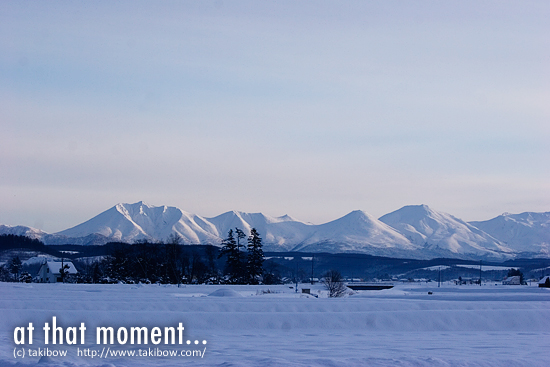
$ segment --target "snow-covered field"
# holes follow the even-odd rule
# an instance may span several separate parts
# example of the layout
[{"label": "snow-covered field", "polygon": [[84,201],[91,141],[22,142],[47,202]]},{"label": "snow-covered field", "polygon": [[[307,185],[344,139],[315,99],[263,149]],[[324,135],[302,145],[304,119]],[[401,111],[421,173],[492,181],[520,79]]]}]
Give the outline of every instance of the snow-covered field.
[{"label": "snow-covered field", "polygon": [[[381,291],[362,291],[346,298],[328,299],[321,286],[302,285],[318,297],[297,294],[287,286],[193,286],[121,285],[27,284],[0,283],[0,366],[56,365],[67,366],[397,366],[550,366],[550,290],[529,286],[507,286],[488,284],[482,286],[426,285],[401,284],[392,289]],[[95,331],[96,326],[112,326],[115,331],[135,327],[177,327],[180,321],[184,327],[182,345],[149,344],[97,345]],[[51,325],[54,315],[58,325],[65,328],[86,325],[85,344],[69,345],[45,345],[43,326],[47,322]],[[14,340],[15,327],[28,326],[30,321],[35,326],[33,344],[16,345]],[[47,350],[68,353],[65,357],[29,356],[32,352],[47,354]],[[160,351],[200,355],[164,357],[149,356]],[[113,352],[135,352],[133,357],[113,356]],[[221,288],[220,296],[208,296]]]}]

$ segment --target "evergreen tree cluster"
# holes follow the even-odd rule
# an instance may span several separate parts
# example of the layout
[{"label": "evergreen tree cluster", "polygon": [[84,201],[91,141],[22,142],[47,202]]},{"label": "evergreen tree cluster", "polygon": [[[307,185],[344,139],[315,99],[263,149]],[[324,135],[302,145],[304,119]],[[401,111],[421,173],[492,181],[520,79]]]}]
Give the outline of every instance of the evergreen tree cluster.
[{"label": "evergreen tree cluster", "polygon": [[24,248],[33,250],[46,252],[47,250],[46,246],[41,241],[24,236],[19,235],[7,234],[2,234],[0,237],[0,249],[5,250],[19,248]]},{"label": "evergreen tree cluster", "polygon": [[247,249],[246,253],[240,249],[242,245],[240,241],[246,237],[243,231],[236,227],[234,232],[231,228],[227,237],[222,243],[222,248],[219,257],[226,256],[225,277],[226,283],[237,284],[258,284],[263,282],[263,268],[264,256],[262,248],[262,240],[259,234],[255,228],[251,229],[248,239]]},{"label": "evergreen tree cluster", "polygon": [[[121,243],[113,247],[111,255],[100,261],[90,264],[75,264],[82,269],[79,277],[81,282],[100,283],[111,283],[118,282],[131,283],[190,284],[219,284],[223,283],[232,284],[260,284],[263,280],[263,263],[264,259],[261,237],[256,230],[252,228],[246,247],[243,240],[246,236],[242,230],[236,228],[235,231],[230,230],[227,238],[223,241],[221,251],[213,246],[192,247],[183,245],[180,237],[176,235],[171,235],[165,243],[154,243],[143,241],[130,245]],[[225,257],[225,267],[219,267],[217,260]]]},{"label": "evergreen tree cluster", "polygon": [[134,283],[185,284],[215,282],[220,276],[216,262],[217,250],[211,246],[206,246],[200,249],[183,245],[179,236],[171,236],[166,243],[154,243],[146,241],[142,241],[132,245],[122,244],[115,246],[111,254],[101,261],[85,267],[86,281],[92,282],[111,283],[115,282]]},{"label": "evergreen tree cluster", "polygon": [[23,271],[23,266],[22,262],[18,256],[14,256],[7,264],[0,266],[0,281],[7,282],[18,282],[31,283],[33,280],[31,275],[27,271]]}]

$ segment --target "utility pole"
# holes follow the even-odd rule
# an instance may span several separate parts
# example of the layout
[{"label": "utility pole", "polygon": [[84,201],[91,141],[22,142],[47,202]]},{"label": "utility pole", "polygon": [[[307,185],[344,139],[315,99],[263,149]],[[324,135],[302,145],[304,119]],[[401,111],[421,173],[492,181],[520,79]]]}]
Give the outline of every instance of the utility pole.
[{"label": "utility pole", "polygon": [[480,270],[479,283],[481,287],[482,270],[482,260],[480,260]]},{"label": "utility pole", "polygon": [[298,261],[296,257],[294,257],[294,260],[296,264],[295,277],[295,293],[298,293]]},{"label": "utility pole", "polygon": [[439,289],[441,282],[441,265],[439,268],[438,286]]},{"label": "utility pole", "polygon": [[311,268],[311,285],[315,284],[314,283],[314,253],[312,257]]}]

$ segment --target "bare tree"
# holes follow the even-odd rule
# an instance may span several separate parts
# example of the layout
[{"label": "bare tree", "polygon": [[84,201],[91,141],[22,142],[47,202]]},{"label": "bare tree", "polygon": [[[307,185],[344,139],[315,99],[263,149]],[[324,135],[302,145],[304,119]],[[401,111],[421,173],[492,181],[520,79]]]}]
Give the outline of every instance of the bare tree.
[{"label": "bare tree", "polygon": [[341,297],[345,295],[347,288],[344,284],[342,277],[339,271],[335,270],[331,270],[324,274],[323,282],[329,293],[329,297],[333,298],[334,297]]}]

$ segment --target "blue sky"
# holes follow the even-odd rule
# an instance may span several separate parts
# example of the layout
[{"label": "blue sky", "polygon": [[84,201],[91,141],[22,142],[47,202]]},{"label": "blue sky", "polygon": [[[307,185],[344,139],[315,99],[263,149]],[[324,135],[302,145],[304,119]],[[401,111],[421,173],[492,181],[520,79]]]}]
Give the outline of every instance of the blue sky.
[{"label": "blue sky", "polygon": [[550,203],[550,3],[537,1],[463,1],[455,3],[432,1],[276,1],[272,2],[224,1],[115,1],[74,2],[70,1],[2,1],[0,9],[0,224],[35,226],[53,233],[73,226],[120,202],[145,201],[153,205],[171,205],[209,218],[231,209],[279,216],[287,213],[301,220],[322,224],[360,208],[378,217],[406,205],[423,203],[466,220],[485,220],[506,212],[549,211]]}]

